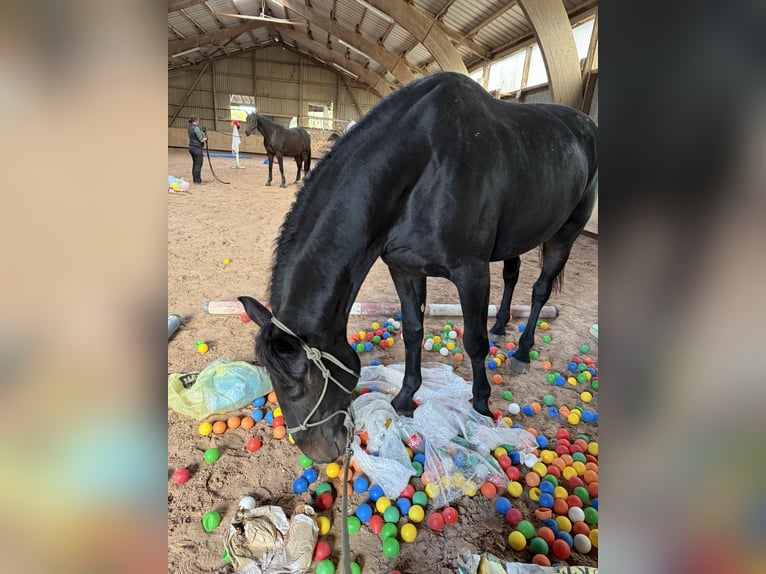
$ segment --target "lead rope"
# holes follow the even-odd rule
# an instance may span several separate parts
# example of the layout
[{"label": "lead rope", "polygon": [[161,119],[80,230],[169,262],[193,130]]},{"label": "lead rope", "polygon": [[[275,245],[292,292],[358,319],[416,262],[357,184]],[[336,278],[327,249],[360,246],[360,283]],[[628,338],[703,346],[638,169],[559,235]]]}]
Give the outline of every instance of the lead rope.
[{"label": "lead rope", "polygon": [[338,381],[334,378],[328,368],[323,364],[322,359],[327,359],[345,371],[358,379],[359,375],[347,367],[333,355],[310,346],[279,320],[272,316],[271,320],[272,324],[284,332],[294,337],[298,340],[307,356],[321,372],[324,379],[324,384],[322,392],[316,404],[301,424],[296,427],[287,428],[288,433],[304,430],[324,423],[339,414],[346,414],[344,422],[347,433],[346,447],[344,455],[341,513],[342,523],[340,527],[342,541],[341,574],[351,574],[350,565],[350,549],[348,527],[348,474],[350,461],[353,452],[352,445],[355,428],[355,419],[352,403],[347,410],[336,411],[319,421],[308,423],[309,419],[313,416],[324,398],[330,380],[346,393],[351,394],[354,389],[348,390]]}]

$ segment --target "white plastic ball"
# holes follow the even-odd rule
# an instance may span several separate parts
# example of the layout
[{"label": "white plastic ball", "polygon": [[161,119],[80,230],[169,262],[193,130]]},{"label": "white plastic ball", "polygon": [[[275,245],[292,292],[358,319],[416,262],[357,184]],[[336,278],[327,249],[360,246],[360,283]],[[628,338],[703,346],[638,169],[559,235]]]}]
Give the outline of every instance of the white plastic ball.
[{"label": "white plastic ball", "polygon": [[245,496],[240,500],[239,504],[239,508],[248,510],[252,510],[256,507],[256,503],[255,499],[251,496]]},{"label": "white plastic ball", "polygon": [[520,406],[516,403],[510,403],[508,406],[508,410],[510,414],[514,415],[519,414],[521,410]]},{"label": "white plastic ball", "polygon": [[568,511],[568,517],[572,523],[584,521],[585,515],[583,509],[575,506],[571,506]]},{"label": "white plastic ball", "polygon": [[393,325],[396,330],[400,329],[401,327],[401,323],[398,321],[393,321]]},{"label": "white plastic ball", "polygon": [[452,330],[453,331],[450,331],[448,336],[449,336],[450,339],[457,339],[458,336],[456,331]]},{"label": "white plastic ball", "polygon": [[449,351],[446,347],[442,347],[439,351],[440,355],[444,356],[448,356],[449,355]]},{"label": "white plastic ball", "polygon": [[574,536],[574,546],[577,551],[583,554],[586,554],[590,552],[592,548],[592,544],[588,536],[581,533]]},{"label": "white plastic ball", "polygon": [[433,341],[430,339],[428,339],[424,344],[424,349],[427,351],[432,351],[433,347]]}]

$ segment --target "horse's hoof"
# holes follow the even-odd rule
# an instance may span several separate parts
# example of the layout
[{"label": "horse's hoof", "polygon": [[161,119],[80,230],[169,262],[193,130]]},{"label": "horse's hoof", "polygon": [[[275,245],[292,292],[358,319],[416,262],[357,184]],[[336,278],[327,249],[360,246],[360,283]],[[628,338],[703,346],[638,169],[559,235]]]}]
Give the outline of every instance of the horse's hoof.
[{"label": "horse's hoof", "polygon": [[414,407],[411,400],[407,401],[401,400],[397,395],[391,402],[391,404],[394,408],[398,415],[408,417],[412,417],[414,413]]},{"label": "horse's hoof", "polygon": [[510,370],[513,375],[520,375],[526,373],[529,367],[530,362],[525,363],[520,361],[514,357],[511,357],[507,362],[508,366]]},{"label": "horse's hoof", "polygon": [[271,186],[271,182],[269,181],[268,180],[265,184],[265,186]]},{"label": "horse's hoof", "polygon": [[505,336],[506,338],[505,332],[500,333],[496,333],[492,331],[488,331],[488,340],[493,343],[504,343],[505,341]]},{"label": "horse's hoof", "polygon": [[286,188],[286,185],[283,183],[278,187],[282,188]]},{"label": "horse's hoof", "polygon": [[483,403],[478,403],[474,402],[473,407],[475,411],[484,416],[491,418],[494,418],[490,410],[486,401],[482,402]]}]

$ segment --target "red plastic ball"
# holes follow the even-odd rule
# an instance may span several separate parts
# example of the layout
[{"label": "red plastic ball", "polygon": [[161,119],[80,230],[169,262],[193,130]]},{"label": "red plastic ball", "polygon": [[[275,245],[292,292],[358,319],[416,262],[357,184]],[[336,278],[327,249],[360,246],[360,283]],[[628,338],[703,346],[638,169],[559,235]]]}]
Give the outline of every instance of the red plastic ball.
[{"label": "red plastic ball", "polygon": [[316,543],[313,555],[313,559],[318,562],[327,559],[331,554],[331,548],[328,542],[321,540]]},{"label": "red plastic ball", "polygon": [[538,538],[542,538],[549,546],[552,545],[555,539],[555,534],[551,528],[542,526],[544,527],[539,527],[536,534]]},{"label": "red plastic ball", "polygon": [[568,544],[565,540],[561,539],[555,539],[551,547],[554,555],[560,560],[565,560],[571,555],[571,550]]},{"label": "red plastic ball", "polygon": [[512,527],[516,527],[524,518],[522,514],[517,508],[512,508],[506,512],[505,517],[506,522]]},{"label": "red plastic ball", "polygon": [[179,468],[173,473],[172,478],[173,483],[179,486],[185,484],[189,480],[191,475],[189,470],[185,468]]},{"label": "red plastic ball", "polygon": [[598,464],[598,458],[590,454],[586,454],[585,456],[586,460],[586,464],[588,462],[592,462],[596,464]]},{"label": "red plastic ball", "polygon": [[592,482],[588,484],[587,489],[590,497],[593,498],[597,498],[598,496],[598,482]]},{"label": "red plastic ball", "polygon": [[316,505],[319,510],[326,510],[330,508],[333,503],[333,499],[332,495],[328,492],[324,492],[317,498]]},{"label": "red plastic ball", "polygon": [[583,503],[581,499],[577,496],[575,495],[569,495],[566,500],[566,501],[570,508],[573,506],[578,506],[576,507],[582,508],[583,507]]},{"label": "red plastic ball", "polygon": [[411,500],[413,495],[414,495],[415,491],[414,487],[410,484],[407,484],[400,494],[400,497],[406,498]]},{"label": "red plastic ball", "polygon": [[441,531],[444,526],[444,519],[441,513],[435,512],[430,515],[428,519],[428,524],[431,529],[437,532]]},{"label": "red plastic ball", "polygon": [[566,445],[558,444],[555,450],[558,456],[561,456],[565,454],[569,454],[569,447]]},{"label": "red plastic ball", "polygon": [[553,476],[557,479],[561,477],[561,472],[559,468],[557,466],[553,465],[549,465],[547,468],[547,472]]},{"label": "red plastic ball", "polygon": [[274,417],[272,423],[272,427],[276,428],[277,427],[281,426],[285,426],[285,421],[283,416],[277,416],[279,417]]},{"label": "red plastic ball", "polygon": [[383,517],[377,514],[375,514],[370,518],[369,523],[370,528],[374,534],[380,534],[385,523]]},{"label": "red plastic ball", "polygon": [[244,314],[241,317],[241,321],[242,323],[246,323],[250,322],[250,319],[248,315]]},{"label": "red plastic ball", "polygon": [[556,431],[556,438],[559,439],[569,439],[570,435],[568,430],[564,428],[561,428]]},{"label": "red plastic ball", "polygon": [[452,525],[457,523],[459,517],[458,513],[456,509],[452,507],[446,507],[442,512],[443,517],[445,524]]},{"label": "red plastic ball", "polygon": [[511,466],[511,467],[506,468],[504,471],[507,478],[511,481],[516,481],[520,478],[520,473],[516,467]]},{"label": "red plastic ball", "polygon": [[500,410],[494,410],[492,413],[493,419],[496,423],[497,421],[497,420],[503,417],[504,413]]},{"label": "red plastic ball", "polygon": [[248,441],[246,445],[246,449],[250,452],[254,453],[260,449],[262,445],[262,441],[257,437],[253,437]]},{"label": "red plastic ball", "polygon": [[584,482],[583,481],[579,476],[575,476],[571,478],[570,478],[567,483],[570,490],[574,490],[574,488],[584,486]]},{"label": "red plastic ball", "polygon": [[500,467],[505,470],[511,467],[512,466],[512,462],[509,456],[507,455],[500,455],[502,456],[498,457],[497,461]]}]

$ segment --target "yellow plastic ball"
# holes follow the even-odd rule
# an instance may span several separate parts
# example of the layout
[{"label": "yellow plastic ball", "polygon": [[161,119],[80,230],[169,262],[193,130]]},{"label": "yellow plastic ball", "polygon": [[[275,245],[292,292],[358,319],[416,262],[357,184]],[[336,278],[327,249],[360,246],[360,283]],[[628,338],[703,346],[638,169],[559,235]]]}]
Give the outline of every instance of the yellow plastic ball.
[{"label": "yellow plastic ball", "polygon": [[466,481],[465,476],[460,472],[456,472],[452,477],[452,485],[453,485],[458,488],[462,488],[465,485]]},{"label": "yellow plastic ball", "polygon": [[550,465],[556,457],[556,452],[546,449],[541,452],[540,456],[543,463],[547,465]]},{"label": "yellow plastic ball", "polygon": [[469,480],[464,483],[463,489],[463,493],[470,497],[475,497],[478,492],[478,485],[473,481]]},{"label": "yellow plastic ball", "polygon": [[406,451],[410,460],[412,460],[414,456],[414,453],[410,447],[406,447]]},{"label": "yellow plastic ball", "polygon": [[523,486],[517,481],[512,481],[508,484],[507,489],[508,493],[513,497],[517,498],[522,495],[523,490]]},{"label": "yellow plastic ball", "polygon": [[544,331],[549,329],[549,324],[546,322],[542,322],[540,325],[540,329]]},{"label": "yellow plastic ball", "polygon": [[509,427],[513,425],[513,422],[511,418],[509,417],[503,417],[503,420]]},{"label": "yellow plastic ball", "polygon": [[561,515],[556,517],[556,522],[560,531],[571,532],[572,524],[568,517]]},{"label": "yellow plastic ball", "polygon": [[416,539],[417,535],[417,528],[413,524],[407,523],[401,527],[400,531],[400,535],[403,541],[408,542],[412,542]]},{"label": "yellow plastic ball", "polygon": [[337,478],[339,474],[340,470],[340,466],[336,463],[333,462],[328,464],[325,470],[327,477],[331,479]]},{"label": "yellow plastic ball", "polygon": [[440,487],[437,483],[431,482],[425,486],[425,492],[429,499],[432,499],[437,497],[441,491]]},{"label": "yellow plastic ball", "polygon": [[224,259],[223,262],[224,265],[229,265],[230,263],[230,259],[226,258],[228,259]]},{"label": "yellow plastic ball", "polygon": [[583,391],[580,396],[581,400],[586,403],[590,403],[591,402],[593,397],[591,393],[587,391]]},{"label": "yellow plastic ball", "polygon": [[585,464],[580,461],[574,461],[571,466],[576,472],[578,476],[583,476],[586,470]]},{"label": "yellow plastic ball", "polygon": [[330,519],[326,516],[319,516],[317,519],[317,523],[319,530],[319,535],[321,536],[326,534],[329,532],[331,525]]},{"label": "yellow plastic ball", "polygon": [[373,322],[371,326],[371,328],[375,331],[377,331],[379,328],[380,330],[380,324],[377,322]]},{"label": "yellow plastic ball", "polygon": [[577,425],[580,421],[580,417],[577,413],[576,411],[571,411],[569,415],[567,417],[567,422],[572,425]]},{"label": "yellow plastic ball", "polygon": [[409,519],[413,522],[420,523],[424,518],[424,509],[419,505],[414,504],[410,508],[408,514]]},{"label": "yellow plastic ball", "polygon": [[201,343],[201,344],[197,346],[197,351],[201,354],[207,353],[209,349],[208,345],[205,343]]},{"label": "yellow plastic ball", "polygon": [[508,539],[509,544],[514,550],[519,551],[523,550],[526,546],[527,542],[526,537],[520,531],[516,530],[509,534]]},{"label": "yellow plastic ball", "polygon": [[358,334],[360,340],[365,341],[366,339],[366,332],[364,331],[359,331]]},{"label": "yellow plastic ball", "polygon": [[567,383],[571,385],[575,386],[577,385],[577,381],[576,378],[572,377],[568,377],[567,379]]},{"label": "yellow plastic ball", "polygon": [[534,472],[538,474],[541,478],[545,476],[547,473],[547,469],[546,465],[541,462],[538,462],[533,465],[532,470]]},{"label": "yellow plastic ball", "polygon": [[554,494],[553,492],[554,499],[561,499],[566,500],[569,495],[568,490],[561,486],[556,486],[554,489]]},{"label": "yellow plastic ball", "polygon": [[205,422],[201,424],[200,425],[198,429],[199,434],[203,436],[207,436],[211,434],[212,430],[212,424],[209,422]]},{"label": "yellow plastic ball", "polygon": [[593,456],[598,456],[598,452],[599,448],[597,442],[590,442],[588,445],[587,449],[588,453],[592,455]]},{"label": "yellow plastic ball", "polygon": [[587,371],[583,371],[583,373],[588,381],[590,381],[592,378],[590,371],[585,370]]},{"label": "yellow plastic ball", "polygon": [[598,548],[598,528],[595,528],[590,531],[589,536],[591,543],[594,548]]},{"label": "yellow plastic ball", "polygon": [[376,510],[381,514],[383,514],[387,508],[391,506],[391,500],[384,496],[382,496],[375,502]]},{"label": "yellow plastic ball", "polygon": [[435,344],[443,342],[440,336],[434,336],[433,339],[433,343]]},{"label": "yellow plastic ball", "polygon": [[452,352],[456,348],[456,344],[452,341],[451,341],[446,344],[448,351]]},{"label": "yellow plastic ball", "polygon": [[272,413],[274,418],[281,416],[283,416],[283,413],[281,408],[280,407],[276,407],[273,411]]},{"label": "yellow plastic ball", "polygon": [[539,487],[533,487],[529,489],[529,497],[532,501],[536,502],[539,501],[541,495],[541,491]]},{"label": "yellow plastic ball", "polygon": [[493,454],[496,459],[501,457],[502,456],[507,454],[507,450],[503,447],[498,447],[494,449]]},{"label": "yellow plastic ball", "polygon": [[289,434],[287,438],[288,438],[288,440],[291,444],[295,444],[295,441],[292,434]]},{"label": "yellow plastic ball", "polygon": [[568,466],[563,469],[562,473],[561,473],[565,480],[569,480],[574,477],[577,476],[577,472],[572,466]]}]

